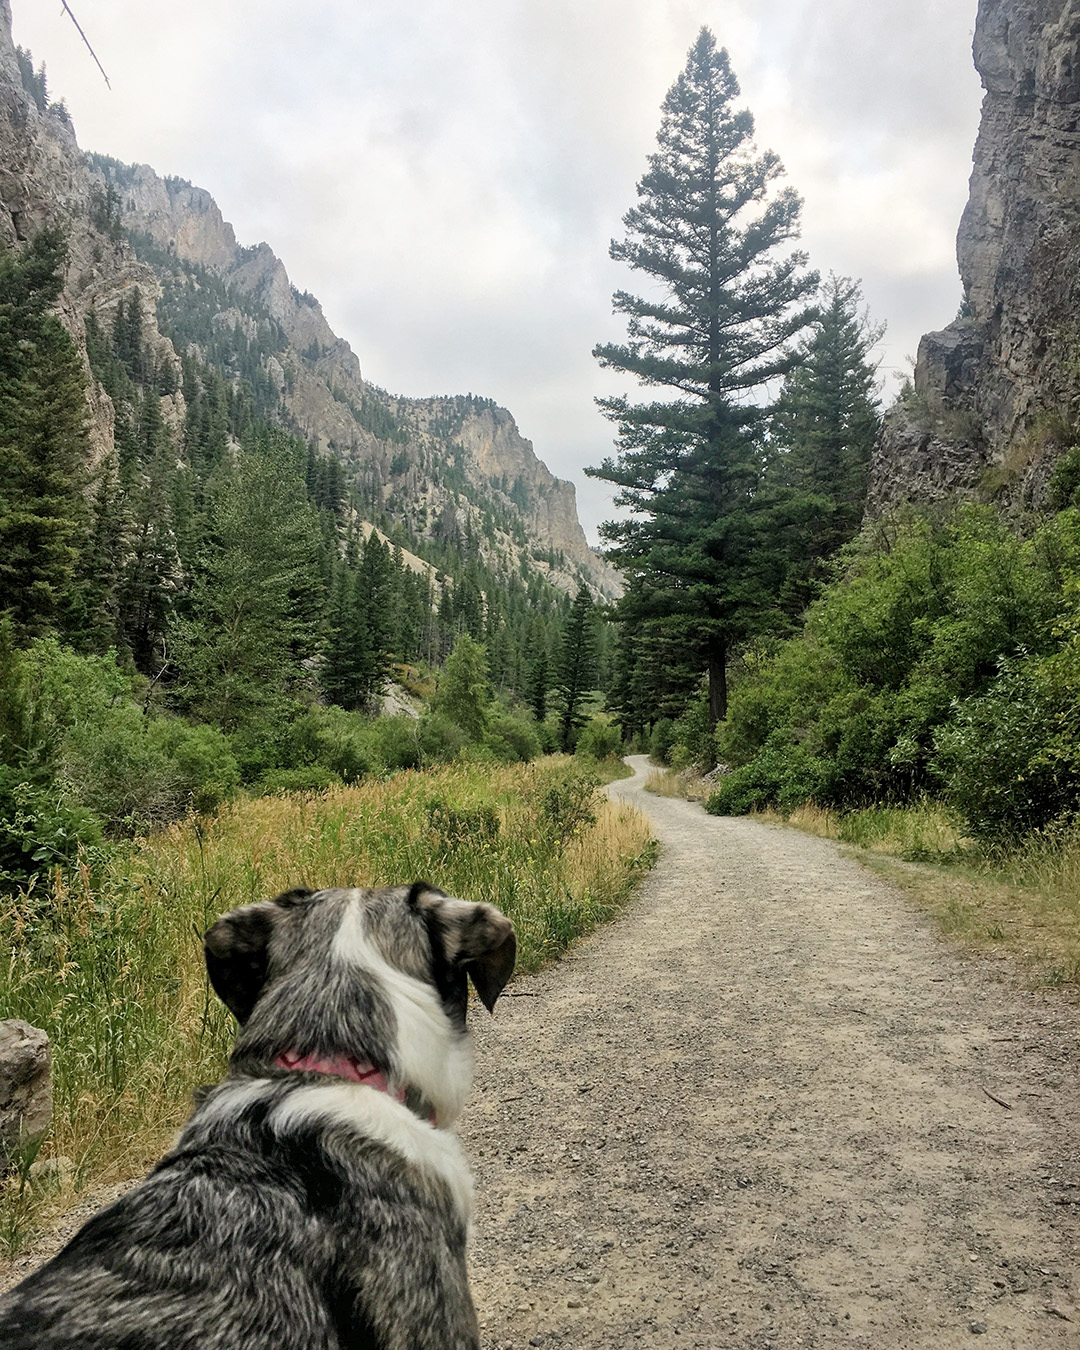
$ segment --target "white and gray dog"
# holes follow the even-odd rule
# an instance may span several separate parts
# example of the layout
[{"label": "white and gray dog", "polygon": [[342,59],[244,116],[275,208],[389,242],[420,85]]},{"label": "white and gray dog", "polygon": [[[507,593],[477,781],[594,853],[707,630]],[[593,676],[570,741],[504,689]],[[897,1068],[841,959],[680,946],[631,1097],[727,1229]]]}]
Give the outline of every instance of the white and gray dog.
[{"label": "white and gray dog", "polygon": [[452,1127],[463,1107],[471,1076],[467,976],[490,1012],[513,970],[517,944],[511,922],[490,905],[467,903],[419,883],[411,887],[293,892],[225,914],[205,935],[209,979],[241,1025],[226,1079],[203,1093],[173,1149],[139,1186],[93,1218],[54,1259],[0,1301],[0,1347],[5,1350],[474,1350],[480,1343],[464,1260],[472,1181]]}]

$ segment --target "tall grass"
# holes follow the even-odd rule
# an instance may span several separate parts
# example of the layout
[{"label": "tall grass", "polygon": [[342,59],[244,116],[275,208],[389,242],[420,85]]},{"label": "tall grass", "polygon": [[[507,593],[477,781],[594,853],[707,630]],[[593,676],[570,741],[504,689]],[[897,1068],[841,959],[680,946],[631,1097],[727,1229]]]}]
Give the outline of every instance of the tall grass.
[{"label": "tall grass", "polygon": [[974,843],[964,830],[960,817],[940,803],[927,797],[903,807],[877,806],[854,810],[837,811],[820,808],[812,803],[801,805],[783,817],[788,823],[806,831],[876,852],[900,857],[909,861],[954,858],[970,850]]},{"label": "tall grass", "polygon": [[695,769],[657,769],[650,773],[645,784],[645,790],[655,795],[677,798],[693,801],[703,801],[709,792],[709,786]]},{"label": "tall grass", "polygon": [[[47,1030],[53,1045],[54,1117],[47,1150],[71,1160],[75,1186],[138,1175],[186,1116],[193,1088],[222,1074],[232,1037],[232,1020],[207,987],[200,936],[219,913],[297,885],[320,887],[426,880],[466,899],[495,903],[514,920],[519,936],[519,970],[530,971],[557,957],[575,938],[616,911],[653,857],[653,847],[643,815],[596,792],[596,780],[561,756],[525,766],[456,765],[309,795],[287,794],[233,803],[213,818],[182,822],[136,842],[116,859],[97,883],[87,871],[0,903],[0,1008]],[[11,1249],[24,1239],[39,1197],[16,1176],[5,1187],[0,1238]]]}]

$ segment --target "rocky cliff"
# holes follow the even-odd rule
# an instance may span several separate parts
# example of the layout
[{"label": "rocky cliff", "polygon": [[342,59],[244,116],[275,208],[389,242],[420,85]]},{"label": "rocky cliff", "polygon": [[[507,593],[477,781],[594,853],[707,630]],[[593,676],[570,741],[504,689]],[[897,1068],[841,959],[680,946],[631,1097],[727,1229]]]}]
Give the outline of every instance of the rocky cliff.
[{"label": "rocky cliff", "polygon": [[[122,299],[136,288],[152,302],[160,291],[152,269],[139,262],[129,244],[110,230],[101,209],[100,188],[79,148],[63,103],[41,107],[24,85],[11,35],[10,0],[0,0],[0,239],[6,247],[18,247],[46,223],[60,222],[69,241],[66,283],[61,299],[61,316],[86,361],[85,316],[93,309],[106,321]],[[113,446],[113,409],[108,396],[92,378],[86,364],[92,451],[96,459],[110,454]],[[179,365],[173,346],[158,332],[151,303],[144,337],[157,362]],[[162,408],[168,423],[177,425],[184,412],[181,394],[165,397]]]},{"label": "rocky cliff", "polygon": [[920,344],[913,391],[888,414],[871,470],[870,511],[875,514],[906,499],[930,500],[952,494],[1001,493],[1015,501],[1041,505],[1051,466],[1062,450],[1080,440],[1080,0],[980,0],[973,52],[986,91],[968,202],[960,225],[957,252],[965,299],[959,317],[943,331],[927,334]]},{"label": "rocky cliff", "polygon": [[517,567],[524,547],[532,564],[564,589],[573,590],[583,577],[601,595],[619,591],[619,575],[589,548],[577,516],[574,486],[553,476],[521,435],[510,413],[484,400],[455,398],[397,399],[364,381],[356,354],[331,329],[316,298],[292,286],[284,266],[266,243],[243,248],[211,195],[181,179],[163,178],[146,165],[127,166],[97,155],[91,161],[103,187],[114,192],[125,233],[168,290],[177,264],[205,270],[221,280],[227,298],[209,320],[216,330],[252,327],[265,316],[282,336],[278,349],[263,356],[264,368],[279,390],[287,423],[321,450],[335,454],[362,477],[379,507],[399,516],[419,536],[438,522],[475,534],[482,550]]},{"label": "rocky cliff", "polygon": [[[470,398],[397,399],[364,381],[356,354],[331,329],[316,298],[293,287],[285,268],[266,243],[242,248],[211,195],[189,183],[81,151],[64,106],[37,99],[25,82],[11,37],[10,0],[0,0],[0,240],[16,248],[44,224],[59,220],[68,236],[69,258],[61,315],[86,358],[85,318],[91,313],[107,328],[118,305],[137,289],[143,301],[143,338],[157,366],[180,368],[180,351],[218,362],[234,384],[256,372],[270,391],[269,414],[343,464],[376,515],[403,522],[416,539],[470,537],[490,562],[517,570],[523,563],[570,592],[584,579],[598,594],[613,595],[621,588],[618,574],[589,548],[577,517],[574,485],[554,478],[520,434],[510,413],[485,400]],[[114,409],[87,366],[94,456],[101,459],[113,452]],[[163,395],[162,409],[167,425],[180,427],[185,412],[182,393]],[[229,366],[230,354],[242,350],[246,364]]]}]

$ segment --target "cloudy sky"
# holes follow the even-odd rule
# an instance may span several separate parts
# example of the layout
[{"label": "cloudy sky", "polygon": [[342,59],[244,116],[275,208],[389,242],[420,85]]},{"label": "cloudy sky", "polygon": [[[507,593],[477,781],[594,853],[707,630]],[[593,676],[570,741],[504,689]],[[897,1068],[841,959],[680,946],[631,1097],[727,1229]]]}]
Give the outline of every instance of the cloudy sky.
[{"label": "cloudy sky", "polygon": [[610,429],[591,402],[597,393],[630,391],[628,378],[599,372],[590,354],[594,343],[623,336],[609,306],[612,290],[636,283],[606,256],[652,148],[662,100],[702,23],[728,48],[763,147],[776,150],[805,202],[803,238],[817,269],[861,278],[873,319],[889,324],[881,354],[883,375],[902,374],[922,332],[948,323],[960,300],[954,246],[977,127],[980,89],[969,55],[977,0],[413,0],[407,5],[380,0],[69,0],[111,79],[108,91],[58,0],[13,0],[16,39],[47,64],[50,93],[67,100],[82,146],[189,179],[211,191],[244,245],[266,240],[282,259],[296,285],[318,295],[333,327],[356,350],[366,377],[400,395],[479,392],[507,406],[549,467],[577,483],[581,517],[591,538],[605,513],[606,489],[580,472],[610,451]]}]

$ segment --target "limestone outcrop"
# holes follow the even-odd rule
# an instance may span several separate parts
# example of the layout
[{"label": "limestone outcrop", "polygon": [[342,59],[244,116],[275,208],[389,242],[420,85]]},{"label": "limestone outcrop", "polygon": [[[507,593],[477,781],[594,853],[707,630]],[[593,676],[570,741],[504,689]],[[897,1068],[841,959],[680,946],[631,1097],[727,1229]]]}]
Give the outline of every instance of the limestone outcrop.
[{"label": "limestone outcrop", "polygon": [[[160,289],[151,269],[138,261],[128,243],[109,231],[100,209],[99,188],[78,145],[73,128],[62,104],[41,109],[23,86],[12,38],[10,0],[0,0],[0,242],[16,248],[44,225],[58,221],[64,228],[68,245],[66,284],[61,299],[61,317],[86,361],[85,317],[92,308],[107,322],[120,301],[137,287],[147,299],[144,337],[159,363],[179,363],[174,350],[157,330],[153,303]],[[95,462],[112,453],[114,416],[110,398],[90,377],[86,362],[90,399],[90,440]],[[182,395],[164,398],[163,414],[171,424],[183,415]]]},{"label": "limestone outcrop", "polygon": [[[243,248],[211,195],[183,180],[161,177],[147,165],[126,166],[98,157],[95,161],[103,188],[111,184],[118,197],[123,224],[137,242],[147,240],[146,258],[173,258],[208,269],[222,279],[238,305],[222,311],[213,322],[231,327],[253,323],[252,310],[267,314],[285,335],[286,349],[267,358],[266,367],[280,389],[290,422],[305,438],[364,472],[378,493],[415,518],[422,511],[426,520],[444,519],[449,509],[465,528],[471,508],[440,487],[439,466],[454,457],[470,486],[506,515],[519,517],[533,553],[532,564],[565,589],[573,589],[582,574],[599,594],[615,595],[621,584],[617,573],[590,549],[578,520],[574,485],[552,475],[520,433],[510,413],[483,400],[455,398],[397,399],[365,382],[354,351],[330,327],[316,298],[293,287],[283,264],[266,243]],[[509,557],[519,550],[512,533],[501,531],[495,547]],[[380,418],[366,415],[373,402],[395,425],[379,430]]]},{"label": "limestone outcrop", "polygon": [[965,299],[960,317],[942,331],[926,335],[920,345],[912,395],[889,414],[871,468],[870,511],[875,514],[903,500],[1004,491],[1011,499],[1039,505],[1053,460],[1080,437],[1080,0],[980,0],[973,52],[986,91],[967,205],[958,232],[957,252]]}]

